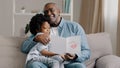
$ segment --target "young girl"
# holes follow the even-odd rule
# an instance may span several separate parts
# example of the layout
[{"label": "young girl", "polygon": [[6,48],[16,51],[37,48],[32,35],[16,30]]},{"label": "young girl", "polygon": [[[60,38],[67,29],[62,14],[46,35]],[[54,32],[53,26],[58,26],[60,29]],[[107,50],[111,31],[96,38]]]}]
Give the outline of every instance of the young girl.
[{"label": "young girl", "polygon": [[[47,65],[49,66],[47,67],[54,68],[64,68],[64,65],[62,64],[63,60],[62,56],[63,57],[65,56],[59,55],[57,54],[49,51],[49,44],[50,46],[49,42],[47,45],[43,45],[42,43],[38,42],[30,51],[27,56],[26,60],[26,68],[30,68],[27,64],[35,61],[41,62]],[[35,14],[37,15],[33,16],[30,22],[30,31],[33,35],[37,36],[37,35],[45,33],[50,34],[50,26],[47,19],[41,14]]]}]

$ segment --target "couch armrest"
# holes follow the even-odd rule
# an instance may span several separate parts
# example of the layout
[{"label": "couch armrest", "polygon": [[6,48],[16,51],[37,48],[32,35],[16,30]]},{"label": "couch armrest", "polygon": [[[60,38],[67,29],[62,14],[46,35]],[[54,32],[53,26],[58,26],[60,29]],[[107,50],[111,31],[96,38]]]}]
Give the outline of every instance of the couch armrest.
[{"label": "couch armrest", "polygon": [[96,63],[96,68],[120,68],[120,57],[118,57],[114,55],[106,55],[108,56],[104,56],[98,59]]}]

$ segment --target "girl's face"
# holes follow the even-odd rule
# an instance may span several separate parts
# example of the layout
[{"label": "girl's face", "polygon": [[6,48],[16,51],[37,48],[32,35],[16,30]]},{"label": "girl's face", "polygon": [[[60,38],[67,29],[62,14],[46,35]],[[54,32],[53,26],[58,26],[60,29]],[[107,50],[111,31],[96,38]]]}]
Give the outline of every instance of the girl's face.
[{"label": "girl's face", "polygon": [[50,33],[50,26],[48,22],[47,21],[43,23],[41,27],[41,32],[44,33]]}]

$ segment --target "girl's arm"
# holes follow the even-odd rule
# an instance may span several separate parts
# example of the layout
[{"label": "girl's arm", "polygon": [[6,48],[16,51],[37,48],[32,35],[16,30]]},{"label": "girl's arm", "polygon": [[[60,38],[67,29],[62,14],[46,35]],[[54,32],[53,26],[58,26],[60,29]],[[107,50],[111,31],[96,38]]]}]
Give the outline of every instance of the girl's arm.
[{"label": "girl's arm", "polygon": [[55,55],[59,55],[58,54],[48,51],[44,49],[40,52],[40,53],[45,56],[50,56],[50,57]]}]

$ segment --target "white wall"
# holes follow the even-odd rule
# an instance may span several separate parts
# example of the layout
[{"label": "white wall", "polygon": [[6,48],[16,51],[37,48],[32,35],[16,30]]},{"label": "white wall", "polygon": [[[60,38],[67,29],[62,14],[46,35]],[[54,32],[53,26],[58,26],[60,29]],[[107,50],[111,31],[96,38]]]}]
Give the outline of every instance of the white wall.
[{"label": "white wall", "polygon": [[[18,29],[22,26],[24,27],[22,28],[26,27],[22,25],[26,24],[26,22],[22,22],[18,20],[18,22],[17,23],[19,24],[17,24],[15,23],[16,26],[12,26],[14,25],[13,22],[13,0],[0,0],[0,9],[1,7],[0,12],[0,35],[9,36],[14,36],[12,35],[16,36],[13,34],[19,35],[23,35],[21,34],[17,34],[20,33],[21,30],[15,30]],[[73,0],[74,2],[74,10],[75,10],[73,14],[74,17],[73,18],[74,21],[79,22],[80,10],[80,6],[81,0]],[[19,16],[15,18],[19,19],[18,18],[18,17],[22,17],[21,16]],[[16,9],[16,11],[19,12],[21,11],[17,11],[17,10],[20,8]],[[53,1],[55,0],[51,0],[49,1]],[[20,0],[15,0],[18,1]],[[38,1],[40,0],[35,0]],[[33,0],[29,0],[31,1]],[[22,18],[24,18],[23,16]],[[15,32],[17,33],[14,33]]]},{"label": "white wall", "polygon": [[82,0],[72,0],[74,1],[73,5],[74,3],[73,12],[73,19],[74,21],[79,23],[80,19],[80,9],[81,5],[80,7],[81,1]]},{"label": "white wall", "polygon": [[117,27],[117,23],[118,11],[118,0],[103,0],[104,2],[104,9],[105,17],[104,15],[105,19],[105,32],[111,33],[110,34],[112,40],[113,50],[114,54],[116,54],[117,47],[116,49],[117,46],[116,43],[117,45],[116,40]]},{"label": "white wall", "polygon": [[12,36],[12,0],[0,0],[0,35],[11,36]]}]

